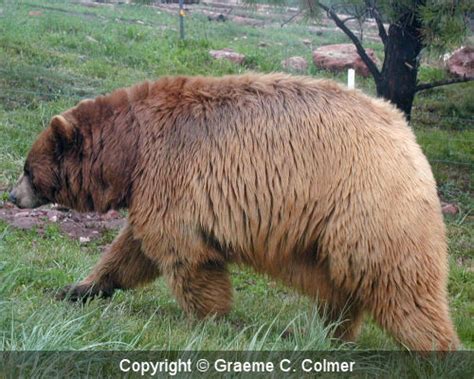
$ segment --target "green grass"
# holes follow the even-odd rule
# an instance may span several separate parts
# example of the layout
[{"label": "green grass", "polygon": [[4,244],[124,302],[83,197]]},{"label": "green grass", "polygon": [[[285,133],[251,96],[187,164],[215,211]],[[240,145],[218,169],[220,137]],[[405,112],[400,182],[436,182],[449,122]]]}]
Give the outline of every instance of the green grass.
[{"label": "green grass", "polygon": [[0,298],[4,299],[0,313],[0,350],[107,349],[142,349],[165,350],[192,349],[196,350],[243,349],[291,350],[295,348],[324,350],[329,349],[331,328],[324,327],[309,301],[261,277],[244,270],[233,269],[233,280],[236,291],[236,310],[225,320],[198,321],[187,319],[162,281],[148,287],[134,291],[116,293],[111,301],[92,301],[84,306],[55,301],[53,296],[60,287],[83,278],[98,258],[98,249],[94,246],[84,246],[61,235],[54,226],[41,235],[34,231],[29,232],[12,230],[3,222],[0,226]]},{"label": "green grass", "polygon": [[[220,75],[254,70],[262,72],[281,71],[280,60],[296,54],[311,59],[311,49],[302,43],[303,38],[313,39],[313,46],[331,43],[348,42],[342,33],[311,34],[305,24],[291,24],[284,28],[274,25],[258,28],[227,23],[209,23],[206,17],[191,12],[186,19],[186,41],[179,41],[177,17],[145,7],[134,5],[88,8],[62,1],[32,1],[27,2],[0,1],[0,189],[8,188],[20,173],[24,158],[32,142],[52,116],[75,104],[78,100],[162,75],[188,74]],[[207,350],[233,349],[278,350],[310,349],[318,350],[355,348],[331,340],[331,329],[325,328],[308,300],[248,270],[233,268],[232,280],[236,291],[234,311],[224,320],[194,321],[185,317],[162,281],[140,290],[116,293],[111,300],[91,302],[82,307],[53,300],[55,291],[65,285],[83,278],[98,259],[98,244],[85,246],[62,235],[52,226],[43,234],[16,230],[0,222],[0,350],[141,349],[170,350],[182,349]],[[450,267],[449,291],[455,324],[465,347],[474,349],[474,216],[473,212],[474,120],[472,83],[426,91],[417,97],[412,123],[420,143],[431,162],[443,199],[460,204],[460,214],[446,218],[449,239]],[[367,322],[356,349],[395,349],[396,345],[372,323]],[[248,56],[244,66],[212,60],[207,50],[229,47]],[[345,82],[345,75],[323,72],[310,64],[307,74]],[[422,79],[442,78],[444,74],[431,68],[421,68]],[[373,95],[374,87],[372,80],[357,78],[357,86]],[[41,16],[28,15],[31,10],[41,10]],[[379,55],[384,50],[378,45],[373,45]],[[258,47],[264,41],[268,47]]]}]

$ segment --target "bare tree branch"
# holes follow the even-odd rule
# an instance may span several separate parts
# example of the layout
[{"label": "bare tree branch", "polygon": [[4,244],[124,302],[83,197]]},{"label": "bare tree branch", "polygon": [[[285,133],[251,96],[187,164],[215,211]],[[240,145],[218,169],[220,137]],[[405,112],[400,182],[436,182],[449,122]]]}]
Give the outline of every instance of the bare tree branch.
[{"label": "bare tree branch", "polygon": [[424,83],[420,84],[415,87],[415,92],[417,92],[430,89],[437,87],[442,86],[459,83],[471,81],[473,81],[474,79],[466,76],[464,76],[459,78],[449,79],[437,81],[430,83]]},{"label": "bare tree branch", "polygon": [[375,63],[368,55],[362,45],[360,41],[348,27],[344,23],[333,10],[316,0],[316,4],[328,14],[333,20],[336,24],[351,40],[355,46],[359,55],[364,62],[367,66],[370,72],[374,78],[376,82],[379,80],[381,74]]},{"label": "bare tree branch", "polygon": [[281,23],[281,27],[282,27],[289,23],[294,19],[300,15],[303,11],[301,10],[292,16],[287,20]]},{"label": "bare tree branch", "polygon": [[356,19],[358,19],[358,17],[354,16],[350,16],[352,17],[348,17],[343,20],[340,21],[344,24],[348,21]]},{"label": "bare tree branch", "polygon": [[372,2],[370,0],[366,0],[365,2],[367,7],[371,10],[372,15],[374,18],[378,28],[379,35],[384,45],[386,45],[388,38],[388,36],[385,27],[384,28],[382,17],[376,6],[375,2],[376,1]]}]

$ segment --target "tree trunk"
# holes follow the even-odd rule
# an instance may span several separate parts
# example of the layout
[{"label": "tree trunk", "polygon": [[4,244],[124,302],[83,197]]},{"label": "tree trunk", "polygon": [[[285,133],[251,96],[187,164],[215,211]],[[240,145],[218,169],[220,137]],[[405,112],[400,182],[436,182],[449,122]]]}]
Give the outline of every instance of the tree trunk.
[{"label": "tree trunk", "polygon": [[419,33],[420,27],[417,21],[412,21],[411,25],[405,25],[403,21],[399,23],[390,25],[388,32],[388,36],[385,48],[385,56],[381,74],[376,83],[377,95],[388,100],[404,112],[408,120],[410,119],[411,111],[414,98],[416,91],[418,67],[418,57],[422,48],[421,37]]},{"label": "tree trunk", "polygon": [[404,25],[404,27],[402,22],[398,24],[392,24],[388,30],[388,34],[387,43],[385,47],[385,57],[380,78],[376,83],[377,89],[377,95],[382,97],[393,103],[396,107],[404,112],[407,119],[410,119],[412,105],[415,97],[418,71],[418,56],[422,48],[421,39],[417,25]]}]

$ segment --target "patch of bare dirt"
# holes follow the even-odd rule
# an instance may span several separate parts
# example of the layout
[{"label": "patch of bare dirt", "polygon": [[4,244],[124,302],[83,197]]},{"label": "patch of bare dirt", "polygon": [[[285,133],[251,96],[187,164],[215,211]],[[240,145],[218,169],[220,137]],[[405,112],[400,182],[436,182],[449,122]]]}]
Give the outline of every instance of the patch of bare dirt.
[{"label": "patch of bare dirt", "polygon": [[42,233],[47,226],[51,224],[57,224],[61,232],[73,239],[79,240],[82,244],[100,238],[107,230],[119,230],[125,223],[125,219],[119,212],[112,210],[105,214],[91,213],[81,213],[71,210],[55,206],[45,206],[34,209],[21,209],[8,202],[0,202],[0,220],[4,221],[15,228],[28,230],[33,228]]}]

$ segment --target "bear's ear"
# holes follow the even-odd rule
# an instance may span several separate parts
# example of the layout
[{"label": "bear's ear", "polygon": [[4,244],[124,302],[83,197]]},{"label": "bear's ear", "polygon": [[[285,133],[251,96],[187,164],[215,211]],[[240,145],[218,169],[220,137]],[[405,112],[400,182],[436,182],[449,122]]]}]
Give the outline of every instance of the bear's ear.
[{"label": "bear's ear", "polygon": [[74,129],[73,125],[68,122],[62,115],[57,115],[52,118],[50,123],[51,127],[56,138],[66,143],[72,142],[74,135]]},{"label": "bear's ear", "polygon": [[69,122],[61,115],[58,115],[53,117],[50,123],[55,141],[55,146],[56,154],[59,156],[63,155],[65,151],[69,149],[74,139],[74,126]]}]

